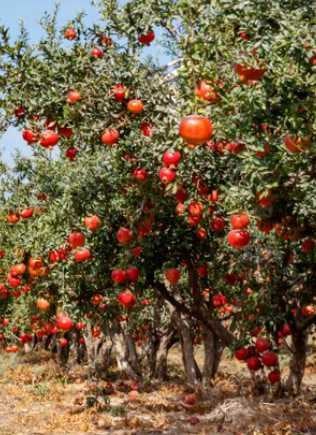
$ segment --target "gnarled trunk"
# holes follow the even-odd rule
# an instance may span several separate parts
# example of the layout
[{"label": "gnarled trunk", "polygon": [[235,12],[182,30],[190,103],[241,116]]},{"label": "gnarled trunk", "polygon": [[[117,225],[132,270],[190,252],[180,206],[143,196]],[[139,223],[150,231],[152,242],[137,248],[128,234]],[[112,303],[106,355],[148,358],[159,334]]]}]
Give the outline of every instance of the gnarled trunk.
[{"label": "gnarled trunk", "polygon": [[290,394],[294,395],[299,394],[305,369],[306,362],[307,348],[307,335],[306,331],[297,330],[292,333],[292,348],[293,352],[292,357],[290,363],[290,372],[286,384],[286,389]]},{"label": "gnarled trunk", "polygon": [[200,370],[197,364],[194,356],[193,339],[191,332],[193,327],[189,318],[177,312],[177,318],[178,332],[180,337],[182,352],[183,363],[187,381],[189,385],[196,389],[196,388],[200,389],[202,377]]},{"label": "gnarled trunk", "polygon": [[110,339],[103,334],[97,338],[93,337],[91,325],[88,324],[84,332],[84,336],[86,347],[88,364],[89,372],[89,376],[93,378],[102,378],[105,374],[108,367],[110,363],[110,359],[112,347],[112,343]]},{"label": "gnarled trunk", "polygon": [[124,332],[121,328],[117,328],[111,332],[111,337],[113,345],[113,351],[117,364],[119,371],[136,380],[141,380],[141,371],[134,341],[129,334],[124,334]]},{"label": "gnarled trunk", "polygon": [[203,380],[203,387],[207,389],[210,387],[212,381],[216,375],[224,348],[218,337],[208,328],[202,325],[203,336],[204,350],[204,357],[203,374],[202,372]]}]

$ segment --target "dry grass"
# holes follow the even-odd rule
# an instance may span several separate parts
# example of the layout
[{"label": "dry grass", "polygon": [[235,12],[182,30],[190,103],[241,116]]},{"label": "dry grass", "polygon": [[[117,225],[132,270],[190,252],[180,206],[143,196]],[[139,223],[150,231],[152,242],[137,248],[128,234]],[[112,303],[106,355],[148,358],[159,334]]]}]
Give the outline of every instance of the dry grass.
[{"label": "dry grass", "polygon": [[[114,391],[108,397],[110,402],[99,406],[85,407],[84,403],[90,387],[85,379],[84,368],[78,367],[66,375],[44,352],[22,358],[14,356],[0,356],[0,435],[39,434],[51,435],[112,434],[120,435],[127,434],[172,434],[176,435],[195,434],[213,435],[217,434],[238,435],[285,435],[316,434],[316,384],[315,365],[310,363],[306,380],[309,386],[304,395],[294,400],[284,399],[273,402],[266,398],[255,398],[251,396],[248,379],[238,363],[225,359],[221,367],[220,373],[210,396],[209,400],[198,403],[190,409],[185,409],[182,403],[185,386],[176,380],[158,386],[152,391],[140,392],[134,397],[130,396],[128,384],[114,383]],[[180,374],[179,354],[175,349],[170,357],[175,374]]]}]

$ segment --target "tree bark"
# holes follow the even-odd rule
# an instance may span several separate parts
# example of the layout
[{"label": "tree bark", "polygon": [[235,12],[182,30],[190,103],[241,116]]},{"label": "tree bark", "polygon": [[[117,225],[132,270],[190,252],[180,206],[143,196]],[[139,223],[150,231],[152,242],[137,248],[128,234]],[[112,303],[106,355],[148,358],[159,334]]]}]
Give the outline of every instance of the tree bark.
[{"label": "tree bark", "polygon": [[293,352],[292,357],[290,363],[290,372],[288,378],[286,382],[286,389],[291,395],[295,395],[299,394],[305,370],[307,351],[307,335],[306,331],[300,330],[294,330],[292,336],[292,348]]},{"label": "tree bark", "polygon": [[192,327],[191,323],[189,318],[177,313],[177,318],[178,332],[180,337],[182,352],[183,363],[187,381],[189,385],[195,389],[200,387],[202,376],[199,368],[194,357],[193,338],[191,333]]},{"label": "tree bark", "polygon": [[211,385],[212,381],[216,375],[224,348],[217,336],[213,332],[203,325],[202,326],[203,335],[204,351],[203,380],[203,388],[208,389]]}]

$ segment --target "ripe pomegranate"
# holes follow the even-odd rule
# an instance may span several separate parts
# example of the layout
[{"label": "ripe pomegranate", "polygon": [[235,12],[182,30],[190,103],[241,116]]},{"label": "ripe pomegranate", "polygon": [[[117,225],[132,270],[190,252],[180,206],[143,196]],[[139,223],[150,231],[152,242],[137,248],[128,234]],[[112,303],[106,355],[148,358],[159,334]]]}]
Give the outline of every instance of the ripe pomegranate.
[{"label": "ripe pomegranate", "polygon": [[38,139],[38,137],[37,133],[29,129],[24,129],[22,132],[22,136],[24,140],[28,142],[30,144],[36,143]]},{"label": "ripe pomegranate", "polygon": [[125,270],[123,269],[114,269],[111,274],[112,281],[118,284],[121,284],[125,282],[127,278],[127,274]]},{"label": "ripe pomegranate", "polygon": [[119,294],[117,297],[118,302],[126,308],[128,309],[133,307],[134,306],[136,302],[136,298],[134,294],[129,290],[125,290],[125,291],[119,293]]},{"label": "ripe pomegranate", "polygon": [[208,234],[206,229],[202,227],[201,227],[197,229],[196,234],[198,238],[202,240],[207,238],[207,236]]},{"label": "ripe pomegranate", "polygon": [[73,326],[73,321],[65,314],[58,314],[56,318],[56,325],[58,329],[65,331],[69,331]]},{"label": "ripe pomegranate", "polygon": [[227,237],[227,241],[229,245],[237,249],[241,249],[249,244],[250,240],[250,235],[248,231],[242,230],[232,230],[228,233]]},{"label": "ripe pomegranate", "polygon": [[127,90],[126,86],[120,83],[115,85],[112,88],[112,93],[114,97],[116,100],[121,102],[125,100],[127,92]]},{"label": "ripe pomegranate", "polygon": [[0,300],[4,300],[8,298],[9,296],[9,292],[7,288],[6,288],[4,284],[0,284]]},{"label": "ripe pomegranate", "polygon": [[151,123],[147,122],[142,122],[140,125],[140,129],[142,134],[147,137],[151,137],[153,134],[153,125]]},{"label": "ripe pomegranate", "polygon": [[46,299],[42,298],[38,298],[36,302],[36,306],[39,311],[41,311],[45,312],[49,310],[50,306],[50,304]]},{"label": "ripe pomegranate", "polygon": [[197,84],[195,88],[195,95],[199,98],[210,103],[216,103],[219,99],[219,95],[215,90],[207,81],[203,80],[202,80],[197,83]]},{"label": "ripe pomegranate", "polygon": [[5,256],[5,251],[2,249],[0,249],[0,259],[4,258]]},{"label": "ripe pomegranate", "polygon": [[61,348],[64,348],[68,346],[68,340],[66,338],[62,337],[63,338],[59,338],[58,341]]},{"label": "ripe pomegranate", "polygon": [[138,38],[139,43],[145,45],[150,45],[153,40],[155,39],[155,35],[154,31],[149,31],[148,33],[139,35]]},{"label": "ripe pomegranate", "polygon": [[246,347],[241,347],[235,351],[235,355],[236,359],[240,360],[241,361],[245,361],[248,357],[248,351]]},{"label": "ripe pomegranate", "polygon": [[140,246],[137,246],[131,249],[131,253],[134,257],[138,257],[142,254],[143,250],[144,249]]},{"label": "ripe pomegranate", "polygon": [[240,81],[245,84],[251,84],[254,82],[261,80],[265,72],[265,69],[248,67],[244,65],[238,64],[237,63],[234,67],[235,72],[236,72],[239,77]]},{"label": "ripe pomegranate", "polygon": [[84,218],[84,225],[91,231],[96,231],[101,227],[102,223],[100,217],[96,215],[92,215]]},{"label": "ripe pomegranate", "polygon": [[167,150],[163,155],[163,156],[162,160],[165,166],[169,167],[176,168],[180,162],[181,158],[181,154],[179,151]]},{"label": "ripe pomegranate", "polygon": [[73,231],[68,237],[68,242],[69,244],[72,249],[83,246],[85,243],[85,237],[83,233],[79,231]]},{"label": "ripe pomegranate", "polygon": [[135,168],[133,172],[133,176],[137,181],[141,182],[145,182],[148,178],[148,173],[146,169],[144,168]]},{"label": "ripe pomegranate", "polygon": [[64,34],[65,39],[72,41],[73,40],[77,39],[77,31],[72,27],[70,27],[65,29]]},{"label": "ripe pomegranate", "polygon": [[134,114],[138,114],[142,112],[144,110],[144,106],[143,102],[139,99],[133,99],[129,101],[127,105],[127,110],[132,113]]},{"label": "ripe pomegranate", "polygon": [[230,219],[231,223],[233,229],[242,229],[248,227],[250,221],[249,217],[247,213],[239,213],[241,214],[236,214],[232,215]]},{"label": "ripe pomegranate", "polygon": [[214,216],[211,221],[211,229],[215,232],[220,232],[224,230],[225,226],[225,219],[221,216]]},{"label": "ripe pomegranate", "polygon": [[201,278],[205,278],[207,275],[207,265],[205,264],[198,266],[197,271],[198,276]]},{"label": "ripe pomegranate", "polygon": [[120,244],[125,245],[129,244],[132,240],[133,238],[133,234],[131,229],[124,227],[120,227],[117,232],[116,235],[117,240]]},{"label": "ripe pomegranate", "polygon": [[23,118],[25,116],[26,112],[25,108],[22,106],[18,106],[20,107],[17,107],[14,111],[15,116],[18,118]]},{"label": "ripe pomegranate", "polygon": [[274,384],[280,382],[281,378],[281,376],[280,371],[276,369],[276,370],[271,371],[268,375],[268,379],[271,384]]},{"label": "ripe pomegranate", "polygon": [[73,135],[73,129],[69,127],[63,126],[65,127],[58,127],[58,132],[60,136],[68,139],[72,137]]},{"label": "ripe pomegranate", "polygon": [[211,137],[213,133],[213,125],[209,119],[200,115],[191,115],[182,119],[180,123],[179,130],[179,134],[188,144],[197,145],[202,144],[208,141]]},{"label": "ripe pomegranate", "polygon": [[28,264],[29,268],[36,270],[37,270],[43,267],[43,262],[42,258],[38,257],[39,258],[30,257]]},{"label": "ripe pomegranate", "polygon": [[27,219],[32,217],[33,215],[34,209],[32,208],[27,208],[21,211],[20,215],[23,219]]},{"label": "ripe pomegranate", "polygon": [[271,351],[267,351],[263,353],[261,359],[262,357],[262,363],[266,366],[268,367],[275,366],[278,364],[278,358],[277,354]]},{"label": "ripe pomegranate", "polygon": [[255,356],[252,356],[246,360],[249,370],[253,371],[257,371],[262,367],[259,358]]},{"label": "ripe pomegranate", "polygon": [[171,285],[176,285],[180,279],[181,275],[181,273],[178,269],[174,268],[170,268],[166,270],[165,271],[165,276]]},{"label": "ripe pomegranate", "polygon": [[140,272],[138,268],[134,266],[131,266],[126,269],[126,276],[129,281],[133,282],[137,282],[140,274]]},{"label": "ripe pomegranate", "polygon": [[74,258],[75,262],[80,263],[80,262],[84,262],[90,260],[92,255],[91,256],[91,251],[87,248],[81,248],[75,253]]},{"label": "ripe pomegranate", "polygon": [[119,131],[117,129],[113,128],[107,128],[103,133],[101,137],[101,142],[106,145],[113,145],[117,143],[120,137]]},{"label": "ripe pomegranate", "polygon": [[262,337],[258,337],[256,340],[255,346],[257,351],[260,353],[264,352],[271,348],[271,342],[267,339]]},{"label": "ripe pomegranate", "polygon": [[60,138],[59,134],[51,130],[45,130],[45,131],[41,133],[40,140],[40,145],[41,145],[45,148],[49,148],[56,145],[58,142]]},{"label": "ripe pomegranate", "polygon": [[159,173],[159,177],[162,183],[166,185],[174,181],[176,177],[176,172],[173,170],[166,167],[164,167],[160,169]]},{"label": "ripe pomegranate", "polygon": [[94,59],[99,59],[103,57],[104,55],[104,54],[103,50],[97,47],[96,47],[92,49],[90,53],[91,57],[96,58]]},{"label": "ripe pomegranate", "polygon": [[13,265],[10,269],[10,273],[12,276],[16,276],[23,275],[26,271],[26,265],[23,263],[18,263],[20,264]]},{"label": "ripe pomegranate", "polygon": [[226,296],[220,293],[212,296],[212,303],[215,308],[221,307],[227,303],[227,299]]},{"label": "ripe pomegranate", "polygon": [[188,211],[191,216],[201,216],[204,208],[202,203],[196,201],[192,201],[188,206]]},{"label": "ripe pomegranate", "polygon": [[19,214],[10,212],[7,216],[6,218],[8,223],[11,224],[17,224],[15,223],[19,222],[20,218]]},{"label": "ripe pomegranate", "polygon": [[70,147],[66,150],[65,155],[65,157],[72,161],[75,160],[77,153],[78,155],[79,150],[75,147]]},{"label": "ripe pomegranate", "polygon": [[75,104],[81,100],[81,95],[79,91],[75,90],[68,91],[66,99],[67,103],[72,105]]}]

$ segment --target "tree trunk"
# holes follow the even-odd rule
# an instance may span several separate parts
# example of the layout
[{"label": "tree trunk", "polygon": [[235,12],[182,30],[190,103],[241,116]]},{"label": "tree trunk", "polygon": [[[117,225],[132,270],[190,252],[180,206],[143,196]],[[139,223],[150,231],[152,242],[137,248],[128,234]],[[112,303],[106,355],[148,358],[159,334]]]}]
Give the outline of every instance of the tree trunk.
[{"label": "tree trunk", "polygon": [[200,384],[202,377],[200,370],[198,366],[194,357],[193,338],[191,333],[192,327],[191,323],[189,318],[177,313],[177,320],[178,330],[180,338],[182,351],[182,355],[185,373],[188,384],[194,388],[200,388]]},{"label": "tree trunk", "polygon": [[91,325],[88,324],[84,332],[84,337],[86,346],[89,371],[89,376],[92,378],[103,378],[108,367],[110,363],[110,358],[112,346],[112,343],[103,333],[100,337],[96,338],[92,336],[92,330]]},{"label": "tree trunk", "polygon": [[160,339],[157,353],[156,358],[155,371],[151,374],[157,379],[162,380],[166,380],[168,376],[168,367],[167,363],[168,353],[171,348],[178,340],[177,336],[177,332],[173,327],[167,334],[163,335]]},{"label": "tree trunk", "polygon": [[113,345],[113,349],[115,357],[119,371],[132,378],[136,380],[141,380],[141,372],[136,351],[135,344],[133,340],[129,335],[125,336],[125,335],[121,328],[115,330],[111,332],[111,337]]},{"label": "tree trunk", "polygon": [[306,362],[307,348],[307,335],[305,331],[299,330],[295,330],[292,335],[292,344],[293,352],[292,357],[290,363],[290,371],[289,376],[286,383],[286,389],[291,395],[295,395],[299,394],[301,386],[302,381],[304,374]]},{"label": "tree trunk", "polygon": [[224,348],[219,339],[210,329],[202,325],[203,336],[204,350],[203,380],[203,387],[207,389],[211,386],[211,382],[216,375]]}]

